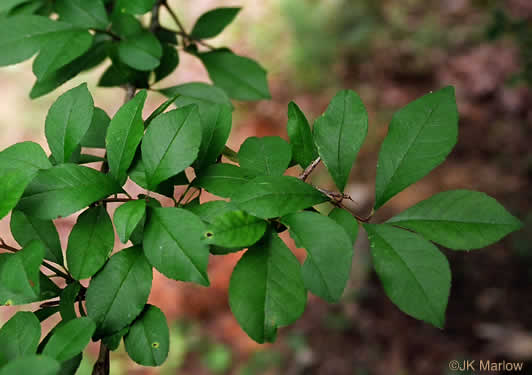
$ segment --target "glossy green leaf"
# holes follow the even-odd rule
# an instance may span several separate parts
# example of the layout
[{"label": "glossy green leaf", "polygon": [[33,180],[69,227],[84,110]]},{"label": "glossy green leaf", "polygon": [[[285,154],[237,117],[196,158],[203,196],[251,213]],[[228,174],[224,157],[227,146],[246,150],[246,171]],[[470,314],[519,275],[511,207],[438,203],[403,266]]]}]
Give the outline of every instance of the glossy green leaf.
[{"label": "glossy green leaf", "polygon": [[99,108],[94,108],[93,118],[92,119],[91,124],[80,143],[82,147],[97,148],[106,148],[105,142],[107,131],[111,120],[105,111]]},{"label": "glossy green leaf", "polygon": [[317,213],[304,211],[286,216],[281,219],[283,224],[289,227],[290,235],[298,247],[306,249],[308,255],[302,267],[302,274],[305,285],[311,292],[330,302],[337,302],[341,297],[350,276],[353,252],[353,242],[344,229],[332,219]]},{"label": "glossy green leaf", "polygon": [[210,77],[214,84],[226,91],[230,98],[240,100],[256,100],[267,99],[271,98],[266,77],[267,71],[255,61],[245,57],[234,54],[230,51],[224,49],[199,54],[198,56],[202,61],[207,70]]},{"label": "glossy green leaf", "polygon": [[131,100],[122,106],[112,119],[107,132],[106,141],[107,156],[111,175],[122,185],[125,181],[127,177],[127,171],[131,164],[135,155],[138,146],[144,134],[144,125],[142,117],[143,106],[147,96],[147,92],[143,89]]},{"label": "glossy green leaf", "polygon": [[346,232],[350,238],[353,245],[355,244],[358,234],[359,228],[358,221],[354,218],[352,214],[344,209],[336,207],[330,212],[328,216],[345,229]]},{"label": "glossy green leaf", "polygon": [[118,0],[116,6],[116,10],[119,12],[134,14],[143,14],[151,10],[155,4],[156,0]]},{"label": "glossy green leaf", "polygon": [[74,77],[81,72],[96,66],[100,64],[108,55],[108,47],[112,42],[108,40],[99,38],[98,35],[95,35],[93,45],[87,52],[70,63],[57,70],[52,72],[42,79],[36,81],[30,93],[30,98],[34,99],[49,93]]},{"label": "glossy green leaf", "polygon": [[141,313],[146,303],[151,289],[152,279],[152,269],[142,251],[140,247],[133,247],[121,251],[112,256],[102,270],[93,277],[87,291],[86,298],[87,315],[97,323],[96,335],[99,337],[108,336],[126,327]]},{"label": "glossy green leaf", "polygon": [[129,239],[137,226],[145,216],[146,210],[146,200],[133,200],[125,203],[118,207],[115,212],[113,217],[116,230],[121,242],[125,244]]},{"label": "glossy green leaf", "polygon": [[79,145],[85,134],[91,125],[94,109],[93,99],[88,89],[86,84],[81,84],[60,96],[51,107],[46,118],[45,127],[45,134],[53,156],[57,163],[64,163],[68,161],[74,151]]},{"label": "glossy green leaf", "polygon": [[220,8],[213,9],[201,15],[196,22],[191,32],[191,36],[196,39],[206,39],[215,37],[223,31],[223,29],[231,23],[242,8],[235,7],[222,7]]},{"label": "glossy green leaf", "polygon": [[122,338],[126,335],[129,330],[130,326],[127,326],[114,334],[102,338],[102,342],[111,350],[114,351],[118,349],[120,345]]},{"label": "glossy green leaf", "polygon": [[38,301],[40,296],[40,266],[43,260],[45,250],[40,241],[33,241],[20,251],[13,254],[6,253],[0,254],[0,305],[18,305]]},{"label": "glossy green leaf", "polygon": [[14,209],[11,215],[10,227],[11,232],[16,241],[23,247],[24,247],[34,240],[39,240],[45,248],[45,259],[49,260],[58,264],[63,265],[63,254],[59,237],[57,230],[54,224],[51,220],[41,220]]},{"label": "glossy green leaf", "polygon": [[205,286],[209,285],[207,270],[209,251],[207,245],[202,242],[205,231],[205,225],[197,216],[186,210],[177,208],[168,207],[164,208],[156,208],[150,211],[144,233],[143,247],[147,258],[156,269],[171,279],[194,282]]},{"label": "glossy green leaf", "polygon": [[206,108],[199,107],[200,113],[202,132],[202,141],[195,165],[199,170],[216,162],[223,150],[230,134],[232,122],[232,117],[231,108],[225,105],[216,104]]},{"label": "glossy green leaf", "polygon": [[28,1],[29,0],[3,0],[1,4],[0,5],[0,12],[8,12],[12,9]]},{"label": "glossy green leaf", "polygon": [[155,83],[165,78],[171,74],[175,70],[179,63],[179,56],[175,47],[166,43],[162,45],[163,51],[159,66],[154,70],[155,76]]},{"label": "glossy green leaf", "polygon": [[73,164],[62,164],[46,170],[41,170],[28,186],[17,208],[29,215],[44,219],[54,219],[60,216],[65,217],[70,215],[99,200],[121,191],[113,179],[93,169]]},{"label": "glossy green leaf", "polygon": [[273,136],[271,137],[248,137],[242,145],[238,153],[238,160],[241,167],[252,171],[258,176],[271,176],[282,175],[288,167],[292,157],[290,145],[280,137]]},{"label": "glossy green leaf", "polygon": [[121,61],[132,68],[142,71],[147,71],[152,70],[158,67],[163,54],[163,49],[158,39],[152,34],[152,33],[145,32],[133,36],[120,42],[118,49],[118,55]]},{"label": "glossy green leaf", "polygon": [[52,166],[43,150],[38,144],[31,142],[24,142],[15,144],[0,152],[0,179],[2,182],[0,185],[0,219],[5,216],[15,207],[22,195],[26,187],[34,177],[40,169],[46,169]]},{"label": "glossy green leaf", "polygon": [[337,187],[340,191],[344,190],[348,180],[350,172],[366,136],[368,128],[368,116],[363,103],[360,98],[354,91],[348,90],[344,90],[337,93],[330,103],[325,113],[315,121],[313,129],[313,137],[320,156],[324,164],[327,168]]},{"label": "glossy green leaf", "polygon": [[83,358],[83,353],[79,353],[79,354],[70,359],[70,360],[62,362],[60,365],[61,366],[59,375],[75,375],[77,372],[80,366],[81,362]]},{"label": "glossy green leaf", "polygon": [[154,188],[163,181],[181,172],[193,163],[197,156],[201,142],[201,134],[200,121],[197,106],[188,106],[165,113],[157,117],[150,125],[143,139],[141,147],[142,151],[142,158],[146,174],[146,177],[150,190]]},{"label": "glossy green leaf", "polygon": [[231,196],[232,202],[242,209],[255,216],[266,219],[283,216],[312,206],[329,200],[326,196],[311,186],[294,177],[288,176],[262,176],[254,179],[245,184],[240,186]]},{"label": "glossy green leaf", "polygon": [[296,258],[275,232],[270,231],[261,241],[249,249],[242,257],[234,269],[231,277],[229,289],[229,303],[233,314],[244,331],[254,340],[260,343],[274,341],[276,334],[277,328],[291,324],[301,316],[305,308],[307,297],[301,274],[299,262]]},{"label": "glossy green leaf", "polygon": [[212,223],[205,232],[205,236],[207,243],[228,248],[247,247],[256,243],[264,234],[267,228],[267,222],[263,220],[248,214],[244,211],[236,210],[221,214],[214,219]]},{"label": "glossy green leaf", "polygon": [[71,62],[85,53],[92,46],[93,40],[93,35],[86,30],[80,29],[74,29],[55,34],[47,40],[41,49],[40,53],[34,61],[33,66],[33,71],[36,77],[41,80],[44,79],[54,72]]},{"label": "glossy green leaf", "polygon": [[87,29],[96,29],[105,30],[109,24],[109,20],[107,14],[104,4],[102,0],[93,0],[89,1],[83,0],[55,0],[55,8],[60,17],[61,20],[68,22],[75,26],[81,27]]},{"label": "glossy green leaf", "polygon": [[74,306],[78,298],[81,286],[78,282],[74,282],[67,285],[63,290],[61,294],[60,303],[60,312],[62,321],[67,322],[77,318],[76,310]]},{"label": "glossy green leaf", "polygon": [[69,236],[66,256],[68,268],[71,274],[76,280],[80,280],[88,278],[94,275],[104,264],[107,260],[113,248],[115,239],[113,225],[104,205],[94,207],[90,207],[79,216]]},{"label": "glossy green leaf", "polygon": [[161,93],[168,97],[173,97],[177,94],[181,95],[176,99],[175,104],[178,106],[184,106],[190,104],[197,104],[200,109],[200,114],[205,109],[207,109],[215,104],[220,104],[232,108],[231,102],[225,91],[217,87],[201,82],[191,82],[159,90]]},{"label": "glossy green leaf", "polygon": [[318,152],[316,148],[309,124],[304,114],[295,102],[290,102],[288,106],[288,114],[287,131],[292,148],[293,154],[292,158],[303,168],[305,168],[313,162],[318,156]]},{"label": "glossy green leaf", "polygon": [[28,59],[34,55],[46,42],[50,37],[73,28],[70,24],[65,23],[52,20],[47,17],[31,15],[22,15],[0,19],[0,50],[10,52],[0,54],[0,66],[12,65]]},{"label": "glossy green leaf", "polygon": [[19,311],[8,321],[4,324],[0,330],[0,367],[13,360],[19,357],[36,353],[37,348],[40,340],[41,332],[40,322],[34,314],[30,312]]},{"label": "glossy green leaf", "polygon": [[169,331],[165,315],[160,309],[152,305],[148,305],[145,310],[133,324],[129,330],[128,334],[124,337],[125,347],[128,354],[135,362],[144,366],[159,366],[165,361],[168,356],[169,350]]},{"label": "glossy green leaf", "polygon": [[0,369],[0,375],[26,374],[51,375],[57,375],[60,369],[60,365],[58,361],[49,357],[42,355],[25,355],[10,362]]},{"label": "glossy green leaf", "polygon": [[199,217],[203,221],[207,224],[212,224],[217,217],[224,214],[232,211],[237,210],[236,206],[229,202],[222,200],[215,200],[213,201],[209,201],[192,207],[186,206],[185,208],[193,213]]},{"label": "glossy green leaf", "polygon": [[426,95],[410,103],[394,114],[387,135],[381,146],[377,167],[375,209],[379,208],[396,194],[423,177],[444,161],[456,143],[458,128],[458,115],[453,87],[449,86],[438,91]]},{"label": "glossy green leaf", "polygon": [[202,188],[215,195],[222,197],[229,197],[243,184],[248,182],[255,177],[255,173],[232,164],[220,163],[211,165],[201,171],[199,176],[193,181],[193,185]]},{"label": "glossy green leaf", "polygon": [[481,192],[462,190],[457,190],[439,193],[419,203],[387,221],[388,223],[412,230],[417,232],[427,239],[449,248],[457,250],[465,250],[481,248],[489,245],[499,240],[508,234],[521,228],[521,222],[509,213],[494,199]]},{"label": "glossy green leaf", "polygon": [[448,262],[444,255],[431,243],[414,233],[385,224],[364,224],[365,228],[369,238],[374,268],[382,283],[386,293],[393,303],[397,305],[400,310],[413,317],[430,323],[439,328],[443,328],[445,317],[445,310],[447,305],[451,283],[451,274]]},{"label": "glossy green leaf", "polygon": [[70,360],[83,351],[90,341],[91,338],[95,331],[96,327],[95,323],[90,318],[84,317],[74,319],[60,325],[55,328],[50,338],[44,347],[42,354],[43,354],[56,359],[61,362]]}]

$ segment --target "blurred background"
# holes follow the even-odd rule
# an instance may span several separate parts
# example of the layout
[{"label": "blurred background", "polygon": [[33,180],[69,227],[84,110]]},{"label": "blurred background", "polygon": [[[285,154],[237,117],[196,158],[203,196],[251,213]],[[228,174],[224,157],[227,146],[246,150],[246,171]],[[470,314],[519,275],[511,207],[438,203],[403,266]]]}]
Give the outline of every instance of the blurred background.
[{"label": "blurred background", "polygon": [[[275,345],[257,345],[240,329],[229,311],[226,292],[230,274],[240,254],[211,259],[209,272],[212,284],[210,289],[172,281],[156,274],[150,301],[166,313],[171,330],[170,357],[161,369],[149,369],[134,365],[123,349],[112,353],[112,374],[189,374],[194,375],[229,374],[337,375],[394,374],[451,374],[448,365],[451,360],[525,361],[523,373],[532,374],[532,154],[529,150],[532,136],[532,0],[481,1],[467,0],[267,0],[259,1],[171,0],[171,4],[188,28],[203,11],[220,6],[244,6],[243,10],[223,35],[210,43],[216,46],[228,46],[236,52],[257,59],[268,71],[273,100],[254,103],[236,103],[232,136],[229,143],[235,150],[247,136],[278,135],[286,139],[287,103],[293,99],[312,120],[322,113],[335,92],[343,87],[356,90],[363,99],[370,115],[370,130],[352,173],[347,191],[357,202],[356,211],[364,216],[373,204],[377,154],[393,112],[419,96],[447,85],[455,85],[460,115],[459,142],[447,161],[418,183],[405,190],[383,207],[375,219],[379,222],[439,191],[462,188],[484,191],[499,200],[508,210],[525,222],[525,228],[488,248],[467,253],[443,250],[451,263],[453,282],[444,331],[405,316],[388,300],[372,268],[364,234],[359,236],[350,283],[340,304],[331,305],[311,296],[304,316],[293,326],[281,329]],[[30,62],[0,69],[0,149],[24,140],[34,140],[45,146],[44,121],[48,108],[61,93],[86,80],[97,104],[112,116],[123,102],[123,90],[96,87],[97,80],[108,64],[82,75],[41,99],[30,101],[28,94],[34,81]],[[196,59],[182,54],[177,72],[158,84],[159,89],[188,81],[209,81],[205,71]],[[97,355],[97,347],[91,347],[86,354],[78,374],[88,374]],[[313,174],[313,181],[324,188],[334,188],[324,168],[319,169]],[[56,221],[64,246],[75,217]],[[146,116],[165,99],[153,92],[145,108]],[[9,217],[0,221],[0,235],[9,241]],[[162,12],[162,24],[173,25],[167,14]],[[12,313],[3,311],[2,324]]]}]

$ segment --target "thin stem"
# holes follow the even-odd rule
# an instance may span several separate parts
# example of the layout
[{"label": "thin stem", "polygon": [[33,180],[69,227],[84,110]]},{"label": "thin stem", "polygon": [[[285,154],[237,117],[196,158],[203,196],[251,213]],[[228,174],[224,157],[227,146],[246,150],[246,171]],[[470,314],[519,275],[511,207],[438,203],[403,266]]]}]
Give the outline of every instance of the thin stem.
[{"label": "thin stem", "polygon": [[87,316],[87,314],[83,306],[83,302],[82,299],[79,299],[78,301],[78,305],[79,311],[81,316]]},{"label": "thin stem", "polygon": [[182,36],[188,36],[183,25],[179,19],[177,15],[173,10],[168,4],[166,0],[163,0],[163,1],[162,5],[166,8],[172,18],[178,27],[180,31]]},{"label": "thin stem", "polygon": [[180,205],[181,202],[184,198],[192,186],[190,185],[189,184],[177,202],[176,207]]},{"label": "thin stem", "polygon": [[161,0],[157,0],[154,5],[151,12],[151,19],[149,28],[152,33],[159,27],[159,13],[160,7],[163,1]]},{"label": "thin stem", "polygon": [[222,156],[223,155],[229,159],[231,161],[238,163],[238,156],[237,152],[236,152],[227,146],[225,146],[222,152]]},{"label": "thin stem", "polygon": [[129,202],[130,201],[135,200],[130,197],[128,198],[109,198],[102,200],[102,202],[107,203],[125,202]]},{"label": "thin stem", "polygon": [[15,248],[8,245],[5,242],[1,237],[0,240],[0,248],[13,252],[18,252],[20,249]]},{"label": "thin stem", "polygon": [[117,41],[122,39],[121,38],[121,37],[110,30],[106,30],[93,28],[92,30],[97,33],[105,34],[110,36],[113,39]]},{"label": "thin stem", "polygon": [[184,32],[178,31],[176,31],[177,34],[190,41],[192,41],[197,43],[212,50],[216,50],[217,48],[203,41],[203,40],[192,37],[191,35]]},{"label": "thin stem", "polygon": [[110,372],[110,355],[109,350],[102,341],[100,344],[100,349],[98,358],[93,368],[92,375],[108,375]]},{"label": "thin stem", "polygon": [[313,171],[321,161],[321,157],[318,156],[301,174],[298,178],[302,180],[302,181],[306,181],[306,180]]},{"label": "thin stem", "polygon": [[69,275],[63,272],[57,268],[46,261],[43,261],[42,266],[48,269],[53,272],[55,272],[55,274],[64,278],[67,280],[73,280],[73,278]]}]

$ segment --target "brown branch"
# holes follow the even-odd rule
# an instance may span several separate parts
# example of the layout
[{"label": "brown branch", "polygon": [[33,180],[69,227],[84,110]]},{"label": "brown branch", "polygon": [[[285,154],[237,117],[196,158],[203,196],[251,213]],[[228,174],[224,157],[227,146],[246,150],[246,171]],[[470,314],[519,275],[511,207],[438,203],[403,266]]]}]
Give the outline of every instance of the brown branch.
[{"label": "brown branch", "polygon": [[124,202],[128,202],[136,199],[130,198],[108,198],[103,200],[100,202],[109,203]]},{"label": "brown branch", "polygon": [[98,358],[93,367],[92,375],[108,375],[110,372],[110,354],[109,350],[102,341],[100,344],[100,349]]},{"label": "brown branch", "polygon": [[317,156],[319,157],[315,159],[301,174],[298,178],[302,180],[302,181],[306,181],[306,180],[313,171],[321,161],[321,157]]}]

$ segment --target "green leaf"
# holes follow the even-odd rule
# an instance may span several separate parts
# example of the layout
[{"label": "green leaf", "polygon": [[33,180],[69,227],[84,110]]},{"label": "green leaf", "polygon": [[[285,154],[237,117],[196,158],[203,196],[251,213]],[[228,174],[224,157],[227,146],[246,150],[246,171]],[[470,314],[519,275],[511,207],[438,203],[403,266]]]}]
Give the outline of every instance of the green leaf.
[{"label": "green leaf", "polygon": [[288,167],[292,158],[290,145],[279,137],[273,136],[260,138],[254,137],[248,137],[242,145],[238,153],[238,160],[241,167],[252,171],[259,176],[271,176],[282,175]]},{"label": "green leaf", "polygon": [[399,228],[384,224],[375,225],[369,224],[364,224],[370,243],[373,262],[375,270],[379,277],[386,293],[393,303],[397,305],[400,310],[413,317],[430,323],[439,328],[443,328],[445,317],[445,310],[447,305],[451,283],[451,274],[448,262],[444,255],[432,244],[416,234]]},{"label": "green leaf", "polygon": [[40,291],[39,300],[46,300],[51,299],[57,297],[61,294],[61,289],[47,276],[40,272],[39,276],[40,284]]},{"label": "green leaf", "polygon": [[152,305],[148,305],[142,314],[132,325],[124,340],[127,353],[135,362],[144,366],[159,366],[165,361],[168,356],[169,348],[169,331],[165,315],[160,309]]},{"label": "green leaf", "polygon": [[2,182],[0,185],[0,218],[6,216],[18,203],[26,187],[34,177],[40,169],[50,168],[52,166],[41,147],[37,144],[32,142],[25,142],[15,144],[0,152],[0,179]]},{"label": "green leaf", "polygon": [[289,228],[290,234],[299,248],[305,248],[308,254],[302,269],[302,274],[305,285],[311,292],[330,302],[338,302],[349,279],[351,268],[353,252],[353,245],[351,239],[343,228],[333,220],[320,214],[312,212],[300,212],[286,216],[281,219],[282,223]]},{"label": "green leaf", "polygon": [[233,211],[237,210],[236,206],[235,206],[229,202],[221,200],[217,200],[213,201],[209,201],[202,204],[190,207],[186,206],[185,208],[193,213],[199,217],[203,221],[208,224],[212,224],[218,216]]},{"label": "green leaf", "polygon": [[291,324],[301,316],[305,308],[307,297],[302,278],[298,260],[286,246],[276,233],[270,231],[260,242],[249,249],[242,257],[234,269],[231,277],[229,289],[229,303],[233,314],[244,331],[254,340],[260,343],[274,341],[276,334],[277,328]]},{"label": "green leaf", "polygon": [[410,103],[395,113],[389,127],[388,133],[381,146],[377,167],[375,209],[380,207],[396,194],[423,177],[444,161],[456,143],[458,128],[458,115],[453,87],[449,86],[438,91],[426,95]]},{"label": "green leaf", "polygon": [[114,12],[112,15],[112,25],[111,30],[115,33],[122,38],[129,38],[135,35],[139,34],[143,32],[143,28],[141,23],[136,17],[131,14],[118,12]]},{"label": "green leaf", "polygon": [[271,98],[266,77],[267,72],[255,61],[245,57],[234,54],[230,51],[223,49],[199,54],[198,56],[201,60],[206,68],[211,79],[215,85],[225,90],[229,97],[239,100],[258,100]]},{"label": "green leaf", "polygon": [[87,52],[70,63],[61,68],[56,71],[52,72],[44,78],[36,81],[30,93],[30,98],[34,99],[47,94],[71,79],[81,72],[96,66],[100,64],[108,55],[108,47],[112,42],[108,40],[104,39],[103,40],[96,35],[92,46]]},{"label": "green leaf", "polygon": [[92,46],[93,40],[93,35],[86,30],[80,29],[73,29],[55,34],[48,39],[41,49],[40,53],[33,63],[33,71],[36,77],[40,80],[44,79],[54,72],[68,64],[85,53]]},{"label": "green leaf", "polygon": [[207,108],[200,107],[200,113],[202,132],[202,141],[195,165],[199,170],[216,162],[223,150],[230,134],[232,122],[232,117],[231,108],[225,105],[215,104]]},{"label": "green leaf", "polygon": [[163,51],[159,66],[154,70],[155,76],[155,82],[158,82],[171,74],[175,70],[179,63],[179,56],[175,47],[169,44],[165,43],[162,45]]},{"label": "green leaf", "polygon": [[102,338],[102,342],[111,350],[114,351],[118,349],[120,345],[122,338],[126,335],[129,330],[129,325],[121,330],[112,335],[108,336]]},{"label": "green leaf", "polygon": [[115,212],[113,217],[116,230],[121,242],[125,244],[129,239],[137,226],[145,216],[146,210],[146,200],[133,200],[125,203],[118,207]]},{"label": "green leaf", "polygon": [[109,23],[109,21],[105,7],[102,0],[93,0],[89,1],[81,0],[56,0],[55,4],[55,8],[60,17],[61,20],[68,22],[75,26],[87,29],[98,29],[105,30]]},{"label": "green leaf", "polygon": [[143,32],[120,42],[118,49],[118,55],[121,61],[132,68],[142,71],[149,71],[158,67],[163,54],[163,49],[158,39],[151,33],[147,32]]},{"label": "green leaf", "polygon": [[506,211],[496,200],[480,192],[464,190],[456,190],[437,194],[426,200],[419,203],[387,221],[388,223],[412,230],[417,232],[427,239],[451,249],[460,250],[478,249],[489,245],[499,240],[508,234],[521,228],[523,223]]},{"label": "green leaf", "polygon": [[165,208],[156,208],[150,211],[144,233],[143,247],[147,258],[156,269],[171,279],[194,282],[204,286],[209,286],[207,271],[209,255],[208,247],[201,241],[205,231],[205,226],[199,218],[187,210],[177,208],[167,207]]},{"label": "green leaf", "polygon": [[358,234],[359,228],[358,221],[354,218],[352,214],[345,210],[337,207],[330,212],[328,216],[345,229],[346,232],[350,238],[353,246],[355,244]]},{"label": "green leaf", "polygon": [[53,156],[57,163],[64,163],[68,161],[76,148],[78,147],[91,124],[94,110],[94,106],[92,97],[85,83],[68,91],[59,97],[51,107],[46,118],[45,127],[45,134]]},{"label": "green leaf", "polygon": [[116,6],[116,10],[120,12],[134,14],[143,14],[151,10],[155,4],[155,0],[118,0]]},{"label": "green leaf", "polygon": [[69,271],[76,280],[80,280],[88,278],[94,275],[106,262],[113,248],[115,239],[113,225],[104,205],[99,206],[90,207],[79,216],[69,236],[66,254],[67,263]]},{"label": "green leaf", "polygon": [[78,298],[81,286],[78,282],[74,282],[67,285],[63,290],[61,294],[60,303],[60,312],[62,321],[67,322],[77,318],[74,304]]},{"label": "green leaf", "polygon": [[97,201],[119,192],[120,188],[113,179],[93,169],[73,164],[62,164],[46,170],[41,170],[28,186],[17,208],[31,216],[43,219],[54,219],[60,216],[65,217],[70,215]]},{"label": "green leaf", "polygon": [[219,215],[213,220],[212,225],[207,228],[205,235],[207,243],[220,246],[227,248],[242,248],[250,246],[256,243],[265,233],[267,226],[267,222],[256,217],[250,215],[243,211],[235,210]]},{"label": "green leaf", "polygon": [[232,202],[242,209],[250,213],[255,216],[266,219],[278,217],[310,207],[328,200],[326,196],[311,186],[294,177],[288,176],[262,176],[256,178],[245,184],[240,186],[231,196]]},{"label": "green leaf", "polygon": [[60,375],[75,375],[77,372],[80,366],[81,362],[83,358],[83,353],[79,353],[78,355],[67,361],[61,363]]},{"label": "green leaf", "polygon": [[73,28],[69,24],[52,20],[47,17],[30,15],[24,15],[22,16],[17,16],[0,19],[0,50],[10,52],[0,54],[0,66],[12,65],[28,59],[34,55],[46,42],[50,37]]},{"label": "green leaf", "polygon": [[34,240],[39,240],[45,248],[45,259],[49,260],[58,264],[63,265],[64,263],[61,245],[58,233],[54,224],[51,220],[42,220],[28,215],[23,212],[14,209],[11,216],[10,226],[11,232],[16,241],[23,247],[24,247]]},{"label": "green leaf", "polygon": [[151,191],[161,182],[181,172],[193,163],[197,156],[201,140],[200,119],[198,113],[197,106],[187,106],[182,108],[165,113],[157,117],[150,125],[143,139],[141,147],[142,151],[142,158],[145,169],[148,185]]},{"label": "green leaf", "polygon": [[43,260],[45,250],[40,241],[33,241],[23,249],[13,254],[0,254],[0,305],[18,305],[38,301],[40,296],[40,266]]},{"label": "green leaf", "polygon": [[106,148],[105,140],[109,125],[111,120],[105,111],[99,108],[94,108],[93,118],[90,126],[80,143],[82,147],[97,148]]},{"label": "green leaf", "polygon": [[255,177],[255,173],[232,164],[220,163],[218,164],[213,164],[202,170],[199,175],[193,182],[193,186],[200,187],[215,195],[222,197],[229,197],[243,184],[248,182]]},{"label": "green leaf", "polygon": [[93,277],[87,291],[86,298],[87,315],[97,323],[96,335],[99,337],[108,336],[126,327],[141,313],[146,303],[151,289],[152,279],[152,269],[142,251],[140,247],[133,247],[121,251],[112,256],[102,270]]},{"label": "green leaf", "polygon": [[55,360],[49,357],[41,355],[25,355],[10,362],[0,369],[0,375],[27,374],[50,375],[56,375],[60,369],[59,363]]},{"label": "green leaf", "polygon": [[194,26],[191,33],[191,36],[196,39],[206,39],[215,37],[223,31],[234,19],[241,9],[238,7],[234,8],[228,7],[220,7],[206,12],[199,17]]},{"label": "green leaf", "polygon": [[0,328],[0,367],[13,360],[19,357],[36,353],[41,334],[41,326],[39,321],[33,313],[27,312],[19,311],[6,323]]},{"label": "green leaf", "polygon": [[181,95],[176,99],[175,104],[180,107],[190,104],[197,104],[200,109],[200,114],[205,109],[207,109],[215,104],[220,104],[232,108],[232,104],[225,91],[217,87],[201,82],[191,82],[180,85],[166,88],[159,91],[168,98],[174,97],[177,93]]},{"label": "green leaf", "polygon": [[135,155],[138,146],[144,134],[144,125],[142,117],[142,111],[147,95],[146,91],[142,90],[131,100],[122,106],[112,119],[107,132],[106,141],[107,156],[111,175],[122,185],[125,181],[127,177],[127,171],[131,164]]},{"label": "green leaf", "polygon": [[293,159],[303,168],[305,168],[313,162],[318,156],[318,152],[314,143],[311,131],[310,126],[304,114],[297,105],[296,103],[290,102],[288,106],[288,114],[287,131],[293,151]]},{"label": "green leaf", "polygon": [[313,137],[320,156],[324,164],[327,168],[337,187],[340,191],[344,190],[349,177],[350,172],[366,136],[368,128],[368,116],[363,103],[360,98],[354,91],[348,90],[344,90],[337,93],[330,103],[325,113],[315,121],[313,129]]},{"label": "green leaf", "polygon": [[60,325],[55,328],[49,340],[44,347],[43,354],[56,359],[61,362],[67,361],[73,358],[84,350],[89,343],[91,338],[95,331],[96,327],[95,323],[90,318],[84,317],[74,319]]},{"label": "green leaf", "polygon": [[28,0],[3,0],[1,4],[0,2],[0,12],[8,12],[12,9],[24,3],[30,1]]}]

